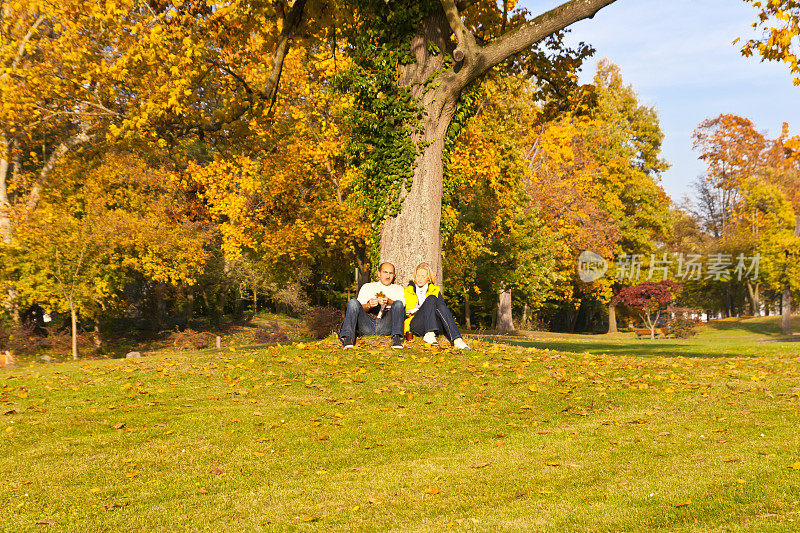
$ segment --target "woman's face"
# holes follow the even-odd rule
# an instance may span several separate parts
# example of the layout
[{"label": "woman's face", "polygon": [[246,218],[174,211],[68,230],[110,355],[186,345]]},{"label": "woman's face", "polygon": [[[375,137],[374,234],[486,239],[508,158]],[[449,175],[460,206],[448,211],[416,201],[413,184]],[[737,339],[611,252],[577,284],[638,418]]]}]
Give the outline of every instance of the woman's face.
[{"label": "woman's face", "polygon": [[428,275],[426,269],[419,269],[415,271],[414,277],[414,281],[416,286],[420,287],[428,283]]}]

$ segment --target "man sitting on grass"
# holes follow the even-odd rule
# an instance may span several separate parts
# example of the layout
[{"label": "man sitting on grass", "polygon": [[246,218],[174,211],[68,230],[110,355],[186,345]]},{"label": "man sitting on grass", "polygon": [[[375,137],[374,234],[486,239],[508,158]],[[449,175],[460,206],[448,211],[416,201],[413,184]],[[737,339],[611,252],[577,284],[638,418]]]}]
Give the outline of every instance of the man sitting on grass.
[{"label": "man sitting on grass", "polygon": [[378,275],[379,281],[364,284],[360,289],[357,299],[351,299],[348,303],[343,324],[340,333],[340,339],[344,348],[353,348],[357,335],[384,335],[391,334],[392,348],[403,349],[403,324],[405,316],[404,291],[400,285],[394,283],[395,277],[395,266],[388,262],[382,262],[378,268]]}]

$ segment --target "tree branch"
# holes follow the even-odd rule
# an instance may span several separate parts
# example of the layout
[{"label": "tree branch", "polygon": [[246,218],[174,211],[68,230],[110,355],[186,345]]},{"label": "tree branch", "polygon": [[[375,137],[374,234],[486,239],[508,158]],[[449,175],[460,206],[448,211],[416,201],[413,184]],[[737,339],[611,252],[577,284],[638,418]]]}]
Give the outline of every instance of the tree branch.
[{"label": "tree branch", "polygon": [[528,48],[539,41],[552,34],[561,30],[574,23],[587,18],[592,18],[601,9],[615,2],[617,0],[571,0],[555,8],[542,14],[521,26],[499,37],[487,45],[479,49],[475,63],[468,76],[467,83],[473,79],[511,56]]},{"label": "tree branch", "polygon": [[458,45],[453,54],[453,58],[458,62],[466,59],[470,62],[474,59],[476,51],[478,47],[473,34],[468,30],[461,19],[461,16],[454,0],[440,0],[449,25],[456,37]]},{"label": "tree branch", "polygon": [[[283,20],[283,27],[279,36],[270,74],[262,90],[256,94],[265,101],[271,101],[270,108],[274,103],[277,93],[277,89],[284,61],[289,49],[290,41],[301,22],[307,0],[295,0],[288,14]],[[224,126],[241,118],[251,107],[251,102],[236,106],[225,119],[206,124],[201,124],[195,128],[205,132],[219,132]]]},{"label": "tree branch", "polygon": [[80,131],[57,146],[45,163],[40,171],[26,202],[26,213],[29,214],[37,208],[43,187],[59,160],[71,150],[77,146],[90,142],[96,137],[96,133],[91,134],[87,131]]},{"label": "tree branch", "polygon": [[7,76],[8,72],[16,69],[21,61],[25,54],[25,49],[27,44],[30,40],[40,24],[46,19],[45,15],[40,15],[34,22],[19,44],[17,49],[17,53],[11,65],[9,70],[0,74],[0,80]]}]

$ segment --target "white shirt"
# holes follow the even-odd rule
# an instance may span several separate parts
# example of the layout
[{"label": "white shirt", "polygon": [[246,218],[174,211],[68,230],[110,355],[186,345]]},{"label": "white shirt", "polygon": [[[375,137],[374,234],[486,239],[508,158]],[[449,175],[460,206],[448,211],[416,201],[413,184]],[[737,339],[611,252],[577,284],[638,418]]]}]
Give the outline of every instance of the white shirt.
[{"label": "white shirt", "polygon": [[418,300],[418,307],[421,307],[423,303],[426,298],[426,294],[428,289],[428,283],[426,283],[426,284],[420,287],[416,287],[416,293]]},{"label": "white shirt", "polygon": [[371,298],[376,297],[377,293],[382,292],[388,298],[394,301],[399,301],[405,304],[404,297],[404,289],[398,284],[383,285],[380,281],[374,282],[366,283],[360,288],[357,299],[362,304],[367,304]]}]

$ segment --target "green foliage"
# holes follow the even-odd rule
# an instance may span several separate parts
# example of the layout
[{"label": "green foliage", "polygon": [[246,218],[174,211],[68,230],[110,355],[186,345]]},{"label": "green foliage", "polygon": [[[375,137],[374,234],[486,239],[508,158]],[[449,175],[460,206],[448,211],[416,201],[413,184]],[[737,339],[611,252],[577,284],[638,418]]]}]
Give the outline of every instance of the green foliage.
[{"label": "green foliage", "polygon": [[352,61],[351,67],[334,78],[334,87],[353,96],[353,106],[345,113],[344,124],[349,136],[345,147],[349,164],[360,169],[360,177],[353,187],[368,212],[375,233],[385,219],[399,214],[403,193],[411,188],[416,160],[424,147],[423,143],[414,140],[419,137],[422,109],[407,89],[398,85],[398,65],[411,64],[415,60],[410,49],[410,41],[422,20],[436,4],[431,0],[400,5],[381,1],[357,0],[351,3],[364,14],[363,19],[353,27],[347,36],[350,44],[348,52]]}]

